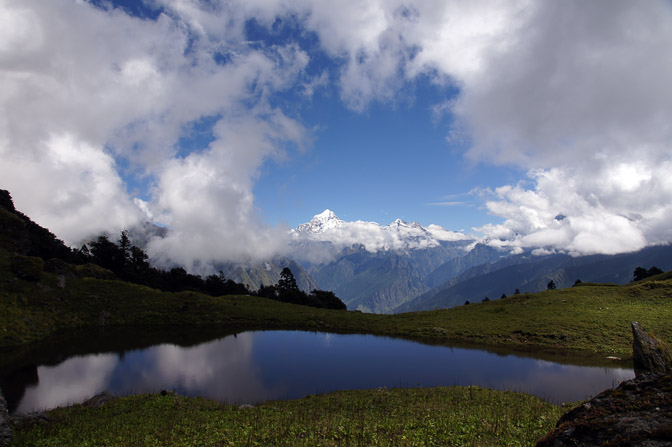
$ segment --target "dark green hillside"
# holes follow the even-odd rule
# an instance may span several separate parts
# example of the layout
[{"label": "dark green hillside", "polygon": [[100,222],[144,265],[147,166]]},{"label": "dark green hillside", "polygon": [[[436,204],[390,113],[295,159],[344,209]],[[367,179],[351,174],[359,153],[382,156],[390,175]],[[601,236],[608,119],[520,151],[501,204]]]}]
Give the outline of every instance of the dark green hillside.
[{"label": "dark green hillside", "polygon": [[588,350],[630,358],[632,341],[629,322],[638,321],[667,341],[672,340],[672,327],[669,323],[672,318],[672,274],[667,273],[641,282],[625,285],[592,284],[588,283],[566,289],[511,296],[504,299],[461,306],[450,309],[400,314],[398,318],[412,318],[427,321],[434,320],[438,326],[442,323],[452,337],[479,342],[509,345],[546,347],[559,349]]},{"label": "dark green hillside", "polygon": [[[177,266],[167,270],[156,269],[148,261],[148,255],[131,241],[128,230],[122,231],[117,241],[112,240],[106,235],[101,235],[77,249],[70,249],[47,230],[34,223],[26,216],[16,211],[8,191],[0,190],[0,229],[5,238],[0,239],[0,249],[4,248],[10,254],[12,271],[18,278],[38,282],[43,271],[55,273],[65,281],[65,277],[94,277],[100,279],[118,279],[167,292],[192,291],[214,296],[235,295],[255,295],[279,301],[330,309],[346,309],[345,304],[331,292],[319,290],[313,280],[306,281],[309,276],[299,265],[288,260],[283,268],[276,266],[270,277],[265,274],[267,280],[262,293],[261,284],[253,292],[245,285],[224,276],[222,271],[203,277],[187,272],[184,268]],[[293,290],[283,290],[275,286],[281,278],[283,270],[289,271],[294,285]],[[291,269],[300,273],[297,284]],[[308,288],[300,289],[301,285]]]},{"label": "dark green hillside", "polygon": [[70,249],[50,231],[38,225],[22,213],[16,210],[8,191],[0,189],[0,248],[4,248],[12,253],[46,259],[52,258],[71,259],[72,254]]}]

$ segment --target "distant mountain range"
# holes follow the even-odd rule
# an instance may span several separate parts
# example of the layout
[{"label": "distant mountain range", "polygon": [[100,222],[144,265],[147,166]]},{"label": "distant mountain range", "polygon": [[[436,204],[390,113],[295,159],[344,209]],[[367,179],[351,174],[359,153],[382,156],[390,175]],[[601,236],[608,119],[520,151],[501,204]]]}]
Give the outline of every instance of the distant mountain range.
[{"label": "distant mountain range", "polygon": [[[388,225],[362,221],[342,221],[331,210],[326,210],[290,232],[290,251],[283,256],[263,262],[240,264],[230,262],[217,264],[215,268],[226,276],[253,289],[276,283],[284,266],[291,269],[301,289],[308,292],[314,289],[331,290],[352,310],[381,313],[393,313],[462,306],[466,301],[475,302],[513,294],[516,289],[523,293],[544,290],[551,279],[560,288],[572,286],[575,281],[626,283],[632,279],[634,269],[639,266],[649,268],[654,265],[664,270],[672,270],[672,245],[650,247],[634,253],[574,257],[564,254],[534,255],[530,252],[513,255],[463,234],[447,230],[437,225],[424,226],[398,219]],[[143,243],[151,237],[163,237],[168,229],[146,225],[130,233]]]},{"label": "distant mountain range", "polygon": [[632,280],[635,267],[642,266],[649,268],[654,265],[665,271],[672,270],[672,245],[649,247],[636,252],[616,255],[596,255],[577,257],[561,254],[543,256],[523,255],[506,257],[494,263],[485,263],[473,267],[414,299],[395,308],[393,312],[402,312],[452,307],[464,304],[467,300],[478,303],[487,297],[492,300],[500,298],[502,294],[511,295],[517,289],[521,292],[537,292],[546,289],[551,279],[558,288],[570,287],[578,280],[585,282],[610,283],[624,284]]},{"label": "distant mountain range", "polygon": [[552,279],[558,288],[569,287],[576,281],[626,283],[632,279],[634,270],[638,265],[648,268],[654,265],[664,270],[672,270],[672,246],[653,246],[634,253],[575,257],[564,254],[534,255],[530,252],[512,255],[462,234],[449,231],[436,225],[425,227],[417,223],[407,223],[399,219],[386,226],[371,222],[347,222],[339,219],[333,212],[327,210],[292,231],[293,249],[292,258],[302,265],[322,289],[332,290],[352,309],[382,313],[428,310],[462,305],[465,301],[478,302],[485,298],[494,299],[513,294],[517,288],[521,292],[536,292],[545,289]]},{"label": "distant mountain range", "polygon": [[[301,289],[307,291],[317,288],[334,291],[350,308],[369,312],[392,312],[397,306],[431,289],[424,279],[449,260],[467,255],[471,251],[467,246],[475,241],[462,234],[446,230],[436,225],[425,227],[417,223],[408,223],[399,219],[386,226],[364,221],[349,222],[341,220],[329,209],[291,231],[291,248],[288,256],[262,262],[245,264],[221,263],[216,266],[226,277],[246,284],[253,289],[266,285],[276,283],[283,267],[288,266],[294,274]],[[466,261],[453,268],[454,275],[473,265]]]},{"label": "distant mountain range", "polygon": [[423,226],[416,222],[408,222],[398,219],[386,226],[373,222],[360,221],[350,222],[340,220],[331,210],[326,210],[307,223],[300,225],[291,232],[293,250],[291,256],[305,267],[321,288],[334,291],[350,308],[368,312],[391,313],[399,306],[417,297],[468,269],[483,262],[494,261],[502,256],[496,249],[480,248],[474,251],[476,240],[460,233],[450,231],[436,225]]}]

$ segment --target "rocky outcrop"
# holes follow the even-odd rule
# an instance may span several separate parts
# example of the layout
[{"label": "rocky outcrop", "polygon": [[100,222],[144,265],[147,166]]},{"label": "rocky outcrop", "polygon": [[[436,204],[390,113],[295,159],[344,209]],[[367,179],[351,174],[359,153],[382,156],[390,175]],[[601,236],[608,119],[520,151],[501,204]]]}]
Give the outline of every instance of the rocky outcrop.
[{"label": "rocky outcrop", "polygon": [[556,425],[555,430],[537,442],[536,447],[605,446],[660,447],[672,445],[672,378],[670,374],[672,367],[670,353],[664,343],[643,331],[639,323],[633,322],[633,356],[637,375],[634,379],[621,383],[617,388],[607,390],[562,416]]},{"label": "rocky outcrop", "polygon": [[555,430],[536,443],[536,447],[602,446],[663,447],[672,445],[672,377],[668,375],[661,375],[649,373],[642,373],[634,379],[622,383],[616,388],[604,392],[562,416],[558,422]]},{"label": "rocky outcrop", "polygon": [[2,390],[0,390],[0,447],[8,446],[11,442],[13,434],[12,426],[10,420],[6,403]]},{"label": "rocky outcrop", "polygon": [[666,345],[661,341],[643,330],[638,322],[632,322],[633,342],[633,356],[634,366],[636,373],[645,372],[649,372],[661,374],[668,374],[672,372],[672,356]]}]

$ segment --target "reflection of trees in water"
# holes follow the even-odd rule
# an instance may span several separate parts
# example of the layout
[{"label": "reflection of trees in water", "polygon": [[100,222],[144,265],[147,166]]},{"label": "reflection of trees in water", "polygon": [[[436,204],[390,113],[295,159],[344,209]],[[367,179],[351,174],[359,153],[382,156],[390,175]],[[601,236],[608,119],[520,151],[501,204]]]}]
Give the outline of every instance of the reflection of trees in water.
[{"label": "reflection of trees in water", "polygon": [[36,365],[26,365],[0,377],[0,387],[6,399],[9,412],[13,413],[16,409],[24,396],[26,388],[30,386],[36,386],[39,382],[38,370]]}]

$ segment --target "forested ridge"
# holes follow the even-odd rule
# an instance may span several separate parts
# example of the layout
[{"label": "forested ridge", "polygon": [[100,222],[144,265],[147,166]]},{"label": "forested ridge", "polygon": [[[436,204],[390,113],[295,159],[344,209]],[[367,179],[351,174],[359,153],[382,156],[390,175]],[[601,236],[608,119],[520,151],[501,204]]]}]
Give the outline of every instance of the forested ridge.
[{"label": "forested ridge", "polygon": [[[112,241],[107,235],[101,235],[78,248],[70,248],[48,230],[35,223],[26,215],[16,210],[10,192],[6,190],[0,190],[0,207],[4,217],[0,223],[0,231],[2,235],[2,245],[9,251],[15,253],[15,264],[30,265],[26,260],[20,261],[18,257],[33,257],[42,259],[45,270],[55,273],[81,274],[106,279],[116,278],[168,292],[193,291],[213,296],[236,295],[253,295],[291,303],[331,309],[346,309],[345,304],[332,292],[314,289],[310,294],[300,290],[290,269],[286,267],[282,272],[281,279],[277,285],[266,285],[255,291],[249,290],[247,286],[224,277],[222,273],[208,275],[204,277],[187,272],[183,267],[175,267],[166,270],[157,268],[150,264],[148,255],[129,238],[129,233],[125,230],[120,233],[118,240]],[[71,266],[80,266],[76,270]]]}]

